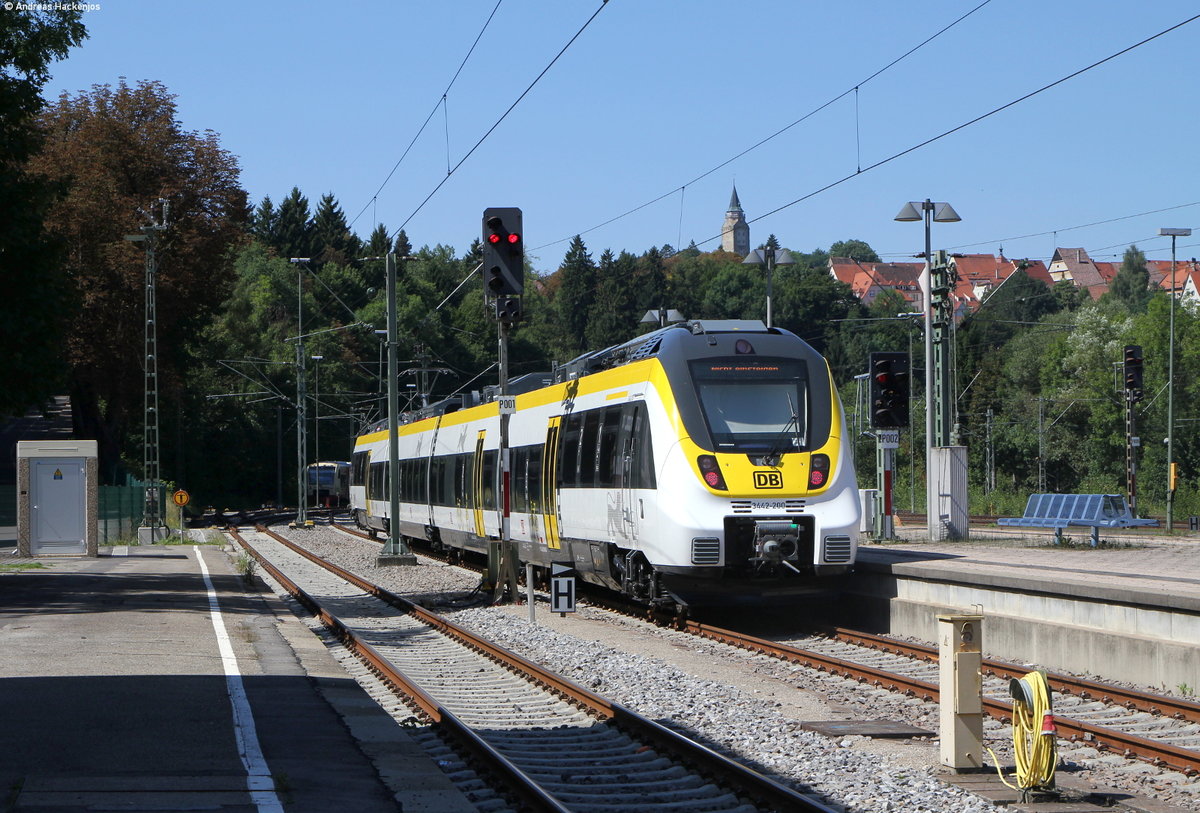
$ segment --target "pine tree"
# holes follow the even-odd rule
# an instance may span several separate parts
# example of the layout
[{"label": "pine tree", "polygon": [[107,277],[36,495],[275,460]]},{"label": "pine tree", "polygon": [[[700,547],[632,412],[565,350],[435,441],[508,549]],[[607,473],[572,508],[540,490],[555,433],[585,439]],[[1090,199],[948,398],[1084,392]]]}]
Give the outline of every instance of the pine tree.
[{"label": "pine tree", "polygon": [[313,248],[322,263],[332,262],[342,266],[358,255],[360,242],[350,231],[345,215],[332,193],[328,193],[321,198],[312,222]]},{"label": "pine tree", "polygon": [[596,268],[581,237],[576,234],[571,243],[560,267],[561,283],[557,292],[556,303],[564,329],[575,351],[583,350],[586,342],[586,330],[590,312],[595,298]]},{"label": "pine tree", "polygon": [[625,251],[616,259],[609,249],[602,255],[596,271],[596,290],[595,301],[604,304],[591,311],[585,333],[587,349],[596,350],[622,342],[634,335],[637,324],[635,313],[638,309],[629,281],[636,272],[638,260]]},{"label": "pine tree", "polygon": [[401,229],[398,234],[395,240],[395,253],[399,256],[411,256],[413,247],[408,238],[404,229]]},{"label": "pine tree", "polygon": [[299,257],[310,257],[312,253],[312,228],[308,200],[296,186],[291,191],[278,208],[277,225],[273,246],[281,256],[286,258]]},{"label": "pine tree", "polygon": [[391,251],[392,245],[388,231],[382,223],[376,226],[369,238],[365,249],[368,255],[376,257],[383,256]]},{"label": "pine tree", "polygon": [[270,246],[274,245],[278,223],[279,214],[268,195],[264,197],[260,204],[251,215],[250,230],[251,234],[264,244]]}]

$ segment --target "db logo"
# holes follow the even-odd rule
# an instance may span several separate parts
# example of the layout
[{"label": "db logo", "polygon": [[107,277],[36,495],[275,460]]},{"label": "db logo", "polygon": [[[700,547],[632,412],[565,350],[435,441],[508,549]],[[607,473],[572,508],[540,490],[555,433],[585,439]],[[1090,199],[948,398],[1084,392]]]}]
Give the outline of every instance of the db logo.
[{"label": "db logo", "polygon": [[783,488],[783,479],[781,471],[755,471],[753,474],[755,487],[767,489],[779,489]]}]

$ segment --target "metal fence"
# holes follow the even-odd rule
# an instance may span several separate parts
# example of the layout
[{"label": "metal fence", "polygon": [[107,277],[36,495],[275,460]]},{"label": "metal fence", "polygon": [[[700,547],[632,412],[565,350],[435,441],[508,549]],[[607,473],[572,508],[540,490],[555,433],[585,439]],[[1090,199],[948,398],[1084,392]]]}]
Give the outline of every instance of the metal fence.
[{"label": "metal fence", "polygon": [[[98,504],[99,544],[107,544],[121,540],[129,540],[137,536],[137,528],[142,524],[145,503],[146,485],[138,481],[132,481],[128,484],[121,486],[99,486]],[[159,505],[165,505],[165,487],[160,486]]]}]

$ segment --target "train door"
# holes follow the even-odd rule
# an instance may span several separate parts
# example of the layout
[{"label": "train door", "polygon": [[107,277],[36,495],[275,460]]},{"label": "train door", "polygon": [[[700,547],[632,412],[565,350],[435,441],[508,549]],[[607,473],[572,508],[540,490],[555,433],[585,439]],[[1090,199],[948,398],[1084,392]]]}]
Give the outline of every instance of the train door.
[{"label": "train door", "polygon": [[480,430],[477,435],[473,466],[471,468],[471,490],[475,532],[478,537],[485,538],[483,487],[484,467],[484,443],[486,430]]},{"label": "train door", "polygon": [[636,404],[625,404],[622,409],[619,441],[621,446],[621,534],[627,540],[636,542],[638,535],[638,514],[637,495],[634,487],[637,477],[637,459],[634,448],[636,440],[635,425],[637,414]]},{"label": "train door", "polygon": [[541,470],[541,497],[542,523],[547,547],[551,550],[561,550],[558,525],[557,473],[558,467],[558,450],[562,416],[555,416],[550,418],[547,429],[546,440],[543,450]]}]

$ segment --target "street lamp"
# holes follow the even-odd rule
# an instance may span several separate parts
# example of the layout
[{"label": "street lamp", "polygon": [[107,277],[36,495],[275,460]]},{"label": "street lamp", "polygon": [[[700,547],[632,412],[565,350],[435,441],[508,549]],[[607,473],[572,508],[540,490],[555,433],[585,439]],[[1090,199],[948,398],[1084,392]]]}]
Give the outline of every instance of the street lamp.
[{"label": "street lamp", "polygon": [[929,541],[936,541],[933,529],[937,512],[938,486],[933,459],[934,415],[932,398],[934,372],[933,368],[931,254],[931,222],[957,222],[962,220],[949,203],[926,200],[922,202],[907,202],[893,220],[901,222],[911,222],[924,221],[924,249],[925,267],[922,273],[924,304],[926,420],[926,500]]},{"label": "street lamp", "polygon": [[638,323],[643,324],[654,324],[660,327],[665,327],[669,323],[685,322],[686,318],[677,309],[669,309],[661,307],[656,310],[648,310]]},{"label": "street lamp", "polygon": [[323,355],[313,355],[309,357],[315,362],[314,369],[314,459],[317,464],[315,490],[315,507],[320,508],[320,492],[321,488],[320,467],[321,458],[319,452],[319,364],[323,359]]},{"label": "street lamp", "polygon": [[792,265],[796,262],[787,250],[777,250],[769,246],[762,249],[756,249],[750,252],[743,260],[743,264],[764,265],[766,270],[766,324],[768,328],[772,327],[772,277],[775,266],[780,265]]},{"label": "street lamp", "polygon": [[1171,236],[1172,254],[1169,329],[1168,407],[1167,448],[1167,523],[1166,527],[1169,532],[1173,529],[1173,509],[1174,479],[1172,475],[1173,461],[1173,409],[1175,330],[1174,325],[1177,278],[1176,273],[1176,241],[1179,236],[1189,236],[1193,233],[1191,228],[1159,228],[1159,236]]}]

